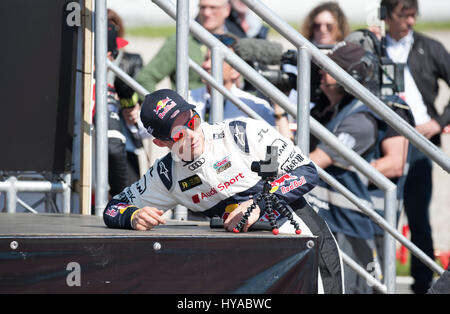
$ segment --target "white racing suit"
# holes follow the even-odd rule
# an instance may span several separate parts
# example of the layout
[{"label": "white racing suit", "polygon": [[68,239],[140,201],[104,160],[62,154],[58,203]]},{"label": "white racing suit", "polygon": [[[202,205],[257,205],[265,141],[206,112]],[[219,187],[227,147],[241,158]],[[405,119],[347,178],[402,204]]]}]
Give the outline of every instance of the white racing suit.
[{"label": "white racing suit", "polygon": [[[315,187],[319,179],[316,168],[306,156],[288,139],[279,134],[274,128],[265,122],[246,118],[233,120],[229,120],[213,125],[202,122],[201,126],[205,140],[204,153],[193,161],[185,162],[173,153],[169,153],[156,161],[141,179],[125,189],[108,203],[103,215],[106,226],[113,228],[131,228],[131,217],[133,212],[145,206],[155,207],[162,210],[169,210],[179,204],[210,217],[218,216],[225,218],[240,203],[261,192],[264,182],[251,168],[251,162],[265,160],[266,156],[267,146],[278,146],[278,178],[272,182],[272,193],[293,212],[295,220],[299,223],[302,234],[318,236],[319,261],[321,281],[324,293],[343,293],[340,255],[334,239],[326,224],[304,200],[303,195]],[[295,229],[283,215],[278,215],[277,223],[280,233],[294,233]],[[261,220],[268,219],[261,208]]]}]

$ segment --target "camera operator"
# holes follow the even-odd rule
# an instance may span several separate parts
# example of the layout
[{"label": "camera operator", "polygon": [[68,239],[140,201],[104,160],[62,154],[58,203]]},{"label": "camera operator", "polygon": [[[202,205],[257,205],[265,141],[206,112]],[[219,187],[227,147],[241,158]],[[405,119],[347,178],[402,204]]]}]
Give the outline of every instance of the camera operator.
[{"label": "camera operator", "polygon": [[[320,122],[326,126],[339,140],[342,144],[356,152],[368,161],[376,157],[377,149],[385,135],[381,133],[384,124],[370,109],[339,85],[333,77],[322,70],[321,88],[328,99],[327,105],[322,109]],[[374,240],[375,232],[372,222],[367,216],[359,212],[355,205],[339,194],[330,185],[320,181],[318,186],[308,196],[308,201],[317,209],[319,214],[326,220],[331,229],[335,234],[340,248],[361,265],[365,268],[369,263],[374,262],[376,248]],[[362,179],[356,170],[351,167],[349,163],[333,150],[323,143],[319,142],[317,146],[310,154],[311,160],[325,170],[357,196],[372,205],[369,183]],[[365,61],[366,51],[361,46],[351,43],[341,42],[331,51],[330,58],[364,85],[367,81],[376,64]],[[372,293],[372,288],[349,267],[345,265],[345,288],[347,293]]]},{"label": "camera operator", "polygon": [[[303,234],[319,235],[319,267],[325,293],[342,293],[342,282],[338,249],[326,224],[306,203],[303,196],[315,186],[318,180],[316,168],[304,154],[266,122],[247,118],[228,120],[212,125],[202,122],[195,108],[174,91],[163,89],[147,95],[141,109],[141,119],[144,126],[154,137],[153,141],[156,145],[167,147],[171,150],[167,155],[156,161],[140,180],[125,189],[108,203],[103,215],[105,224],[111,228],[123,228],[141,230],[148,230],[166,222],[161,216],[163,212],[179,204],[210,217],[218,216],[223,218],[226,230],[231,231],[239,222],[256,195],[261,192],[265,181],[249,168],[252,162],[265,159],[267,146],[278,146],[278,179],[274,181],[272,194],[293,211],[299,222]],[[243,230],[247,231],[250,226],[259,219],[264,219],[264,203],[258,203]],[[283,223],[284,219],[281,214],[278,218],[280,229],[286,228],[286,232],[292,232],[289,223]]]}]

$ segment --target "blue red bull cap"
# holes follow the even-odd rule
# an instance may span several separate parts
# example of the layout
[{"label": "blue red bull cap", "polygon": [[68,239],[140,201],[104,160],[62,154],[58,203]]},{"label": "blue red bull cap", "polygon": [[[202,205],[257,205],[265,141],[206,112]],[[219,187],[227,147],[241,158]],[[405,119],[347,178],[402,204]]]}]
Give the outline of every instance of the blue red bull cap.
[{"label": "blue red bull cap", "polygon": [[162,89],[147,95],[142,105],[140,116],[144,126],[150,134],[157,138],[170,138],[172,125],[179,114],[191,109],[195,109],[195,106],[187,102],[175,91],[168,89]]}]

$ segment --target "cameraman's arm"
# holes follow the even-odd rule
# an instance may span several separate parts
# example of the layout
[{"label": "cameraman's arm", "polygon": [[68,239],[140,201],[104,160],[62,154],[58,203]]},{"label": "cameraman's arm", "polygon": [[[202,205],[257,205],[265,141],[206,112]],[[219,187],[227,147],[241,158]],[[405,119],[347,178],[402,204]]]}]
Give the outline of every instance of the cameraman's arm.
[{"label": "cameraman's arm", "polygon": [[393,136],[395,137],[390,137],[382,141],[381,146],[383,157],[380,158],[371,162],[371,165],[379,171],[384,175],[389,178],[396,178],[402,176],[405,163],[406,162],[408,146],[408,141],[405,137],[401,136]]},{"label": "cameraman's arm", "polygon": [[318,166],[323,169],[327,168],[328,167],[333,163],[333,159],[323,150],[321,148],[317,148],[312,152],[310,154],[310,159]]}]

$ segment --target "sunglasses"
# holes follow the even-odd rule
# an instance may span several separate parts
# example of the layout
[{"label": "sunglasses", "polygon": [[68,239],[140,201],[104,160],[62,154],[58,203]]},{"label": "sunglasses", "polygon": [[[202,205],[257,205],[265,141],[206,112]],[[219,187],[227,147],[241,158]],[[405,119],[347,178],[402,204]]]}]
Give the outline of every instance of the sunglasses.
[{"label": "sunglasses", "polygon": [[326,25],[327,30],[328,32],[332,32],[334,28],[334,24],[328,23],[313,23],[313,25],[312,26],[314,31],[316,31],[320,30],[322,25]]},{"label": "sunglasses", "polygon": [[169,138],[160,138],[160,140],[167,141],[171,141],[175,143],[181,140],[184,136],[185,132],[185,128],[189,128],[191,130],[195,131],[198,127],[200,124],[200,117],[198,113],[194,111],[193,114],[194,115],[187,119],[189,120],[182,126],[182,128]]}]

